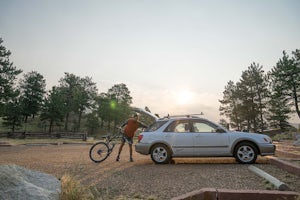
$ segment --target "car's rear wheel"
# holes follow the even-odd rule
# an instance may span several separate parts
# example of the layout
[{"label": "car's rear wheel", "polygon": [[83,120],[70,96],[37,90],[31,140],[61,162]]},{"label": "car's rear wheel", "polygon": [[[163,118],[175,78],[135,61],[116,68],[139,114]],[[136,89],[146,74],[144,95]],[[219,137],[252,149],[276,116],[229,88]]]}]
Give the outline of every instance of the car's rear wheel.
[{"label": "car's rear wheel", "polygon": [[153,146],[151,150],[151,159],[157,164],[166,164],[170,162],[171,158],[171,152],[167,146],[163,144],[157,144]]},{"label": "car's rear wheel", "polygon": [[247,142],[242,142],[236,146],[234,155],[236,159],[239,163],[246,164],[250,164],[255,163],[256,159],[257,159],[258,151],[256,147],[251,143]]}]

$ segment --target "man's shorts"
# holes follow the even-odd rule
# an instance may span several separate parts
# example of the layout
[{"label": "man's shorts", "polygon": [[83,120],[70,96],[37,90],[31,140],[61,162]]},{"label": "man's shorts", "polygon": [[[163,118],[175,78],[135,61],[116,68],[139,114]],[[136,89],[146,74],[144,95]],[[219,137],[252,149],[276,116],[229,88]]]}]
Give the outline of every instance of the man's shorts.
[{"label": "man's shorts", "polygon": [[132,145],[133,143],[133,138],[131,138],[127,136],[124,134],[123,135],[121,139],[121,140],[123,143],[127,142],[127,143]]}]

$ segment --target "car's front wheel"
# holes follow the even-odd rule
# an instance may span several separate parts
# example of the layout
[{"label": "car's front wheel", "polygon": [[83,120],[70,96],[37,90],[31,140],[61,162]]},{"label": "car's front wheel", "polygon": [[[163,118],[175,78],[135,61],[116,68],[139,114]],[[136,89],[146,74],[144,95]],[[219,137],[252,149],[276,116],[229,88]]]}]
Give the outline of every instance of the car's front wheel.
[{"label": "car's front wheel", "polygon": [[166,164],[170,162],[171,158],[171,152],[167,146],[163,144],[157,144],[153,146],[151,150],[151,159],[157,164]]},{"label": "car's front wheel", "polygon": [[258,151],[256,147],[252,144],[248,142],[242,142],[236,146],[234,155],[236,159],[239,163],[246,164],[250,164],[255,163],[256,159],[257,159]]}]

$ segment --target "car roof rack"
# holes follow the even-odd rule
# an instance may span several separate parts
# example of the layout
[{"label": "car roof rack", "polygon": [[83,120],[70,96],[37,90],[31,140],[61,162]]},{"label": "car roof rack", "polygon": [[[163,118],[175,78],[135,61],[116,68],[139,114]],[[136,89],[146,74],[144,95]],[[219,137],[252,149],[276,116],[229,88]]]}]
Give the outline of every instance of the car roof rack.
[{"label": "car roof rack", "polygon": [[183,117],[190,118],[200,118],[197,116],[202,115],[204,115],[203,112],[196,114],[189,114],[175,115],[169,115],[169,114],[166,116],[160,119],[163,119],[168,118],[166,119],[175,118]]}]

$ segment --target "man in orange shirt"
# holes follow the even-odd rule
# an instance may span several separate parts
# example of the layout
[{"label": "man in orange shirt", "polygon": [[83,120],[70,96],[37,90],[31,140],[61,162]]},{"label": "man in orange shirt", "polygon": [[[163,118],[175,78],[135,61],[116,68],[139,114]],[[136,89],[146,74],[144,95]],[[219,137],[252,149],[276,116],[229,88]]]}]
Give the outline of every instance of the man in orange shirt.
[{"label": "man in orange shirt", "polygon": [[117,155],[116,161],[119,161],[120,159],[120,155],[123,147],[126,141],[129,145],[130,159],[130,162],[133,162],[132,154],[132,150],[133,138],[137,129],[141,127],[142,128],[147,128],[147,126],[146,126],[139,121],[138,122],[139,116],[138,114],[134,114],[133,117],[129,118],[128,121],[121,126],[122,128],[125,126],[123,135],[120,147],[119,148],[118,157]]}]

